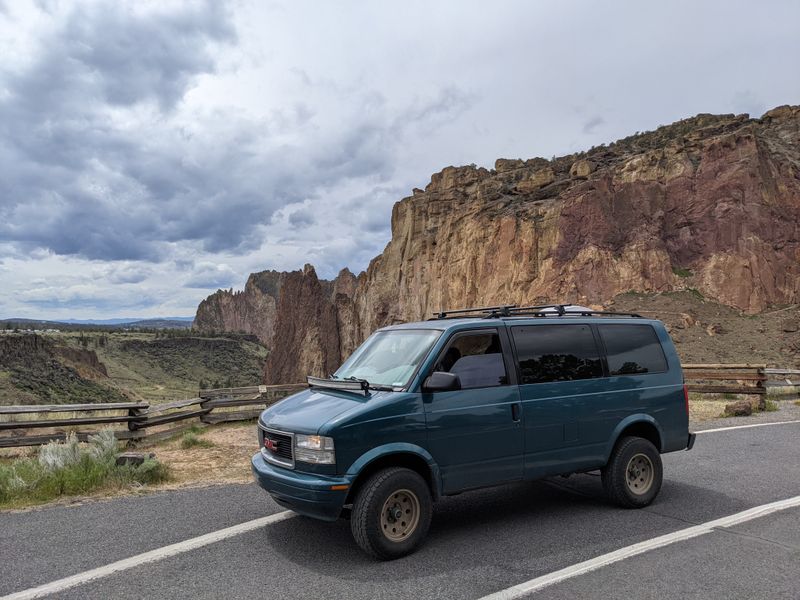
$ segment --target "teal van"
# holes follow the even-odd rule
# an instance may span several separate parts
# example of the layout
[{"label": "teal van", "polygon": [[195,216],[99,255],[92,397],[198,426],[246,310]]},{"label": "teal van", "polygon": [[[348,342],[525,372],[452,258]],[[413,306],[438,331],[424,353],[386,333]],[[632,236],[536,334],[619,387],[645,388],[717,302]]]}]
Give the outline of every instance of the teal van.
[{"label": "teal van", "polygon": [[695,436],[688,431],[688,398],[677,353],[663,324],[634,314],[601,312],[556,305],[528,307],[503,306],[443,312],[428,321],[384,327],[371,335],[335,373],[324,379],[308,377],[309,388],[266,408],[258,420],[260,450],[251,460],[256,481],[281,505],[303,515],[329,521],[349,516],[354,539],[366,552],[383,560],[411,553],[427,535],[434,501],[444,496],[510,482],[600,470],[608,498],[623,507],[640,508],[652,502],[662,486],[662,453],[691,449]]}]

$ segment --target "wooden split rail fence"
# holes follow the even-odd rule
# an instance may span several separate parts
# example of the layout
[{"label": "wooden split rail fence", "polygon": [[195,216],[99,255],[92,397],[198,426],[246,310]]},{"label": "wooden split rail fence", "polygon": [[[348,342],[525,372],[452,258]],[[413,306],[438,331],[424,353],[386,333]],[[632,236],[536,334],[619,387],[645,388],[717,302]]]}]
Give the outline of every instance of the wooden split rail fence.
[{"label": "wooden split rail fence", "polygon": [[[183,400],[152,406],[146,403],[109,403],[103,404],[0,406],[0,448],[41,445],[53,440],[63,440],[69,431],[73,431],[82,442],[99,430],[98,426],[121,425],[115,431],[117,438],[132,443],[165,439],[185,431],[197,423],[212,424],[255,419],[264,408],[286,396],[306,388],[306,384],[281,385],[215,389],[201,391],[198,398]],[[765,365],[743,364],[684,364],[683,368],[689,391],[704,394],[764,395],[769,387],[786,388],[793,385],[800,391],[800,370],[782,369],[768,369]]]},{"label": "wooden split rail fence", "polygon": [[[146,403],[103,403],[99,404],[0,406],[0,448],[40,445],[53,440],[64,440],[68,432],[64,428],[74,432],[82,442],[98,431],[98,426],[125,425],[115,430],[116,438],[133,443],[165,439],[182,432],[197,423],[212,424],[255,419],[264,408],[286,396],[306,388],[306,383],[289,385],[257,386],[204,390],[195,398],[151,406]],[[85,426],[95,426],[90,430]]]},{"label": "wooden split rail fence", "polygon": [[688,391],[697,393],[712,394],[759,395],[767,394],[767,382],[766,365],[754,364],[682,364]]}]

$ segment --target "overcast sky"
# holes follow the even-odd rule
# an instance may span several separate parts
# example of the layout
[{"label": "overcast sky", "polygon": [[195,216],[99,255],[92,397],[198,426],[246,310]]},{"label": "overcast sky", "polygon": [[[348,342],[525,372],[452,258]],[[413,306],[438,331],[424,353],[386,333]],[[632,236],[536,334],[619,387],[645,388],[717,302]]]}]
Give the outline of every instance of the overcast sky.
[{"label": "overcast sky", "polygon": [[193,315],[198,302],[217,288],[241,287],[251,271],[296,269],[313,262],[321,276],[332,277],[344,266],[358,273],[388,243],[391,206],[446,165],[476,164],[491,168],[496,158],[550,157],[587,148],[701,112],[760,114],[779,104],[799,104],[800,6],[799,2],[640,2],[585,1],[291,2],[79,2],[0,0],[0,317],[68,318]]}]

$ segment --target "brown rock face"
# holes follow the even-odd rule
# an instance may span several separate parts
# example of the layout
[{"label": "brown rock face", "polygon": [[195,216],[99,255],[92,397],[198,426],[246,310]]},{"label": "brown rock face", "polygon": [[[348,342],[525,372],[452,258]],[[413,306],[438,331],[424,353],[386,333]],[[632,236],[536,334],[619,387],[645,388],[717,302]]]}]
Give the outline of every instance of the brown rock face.
[{"label": "brown rock face", "polygon": [[307,374],[329,374],[334,372],[341,362],[341,355],[337,311],[331,283],[318,280],[312,265],[306,265],[303,270],[286,274],[277,305],[278,318],[275,323],[274,340],[265,368],[265,380],[272,382],[282,381],[301,382]]},{"label": "brown rock face", "polygon": [[[244,292],[219,292],[205,300],[197,311],[196,326],[202,329],[239,330],[257,334],[273,351],[264,376],[269,382],[298,381],[303,374],[325,374],[375,328],[390,323],[424,318],[440,308],[548,301],[602,304],[624,291],[655,292],[695,288],[705,296],[748,313],[800,302],[800,107],[780,107],[755,120],[743,115],[701,115],[580,154],[555,159],[497,160],[494,171],[475,167],[448,167],[433,176],[427,187],[394,205],[391,242],[358,278],[345,270],[332,282],[320,282],[312,270],[287,274],[267,272],[251,275]],[[260,279],[275,282],[265,291]],[[283,288],[290,277],[293,283],[289,291]]]},{"label": "brown rock face", "polygon": [[219,290],[201,302],[196,313],[195,327],[204,332],[238,332],[256,335],[260,341],[268,347],[272,345],[276,314],[276,308],[282,284],[288,274],[275,271],[264,271],[250,275],[243,291],[231,291]]},{"label": "brown rock face", "polygon": [[586,179],[595,170],[595,165],[591,160],[581,159],[574,163],[570,169],[570,175],[575,178]]}]

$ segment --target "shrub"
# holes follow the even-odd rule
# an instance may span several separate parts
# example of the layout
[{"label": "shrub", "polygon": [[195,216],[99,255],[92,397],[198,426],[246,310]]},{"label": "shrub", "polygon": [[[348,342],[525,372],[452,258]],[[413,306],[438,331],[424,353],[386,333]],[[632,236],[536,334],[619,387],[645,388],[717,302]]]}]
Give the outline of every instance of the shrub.
[{"label": "shrub", "polygon": [[674,274],[680,277],[685,278],[691,277],[694,273],[689,269],[678,267],[673,267],[672,269]]},{"label": "shrub", "polygon": [[695,288],[690,288],[692,287],[686,289],[686,291],[690,293],[695,299],[702,301],[706,300],[705,299],[704,295],[698,290]]},{"label": "shrub", "polygon": [[183,435],[181,442],[181,448],[188,449],[197,447],[206,448],[212,447],[214,446],[213,442],[201,438],[196,435],[196,433],[189,431]]},{"label": "shrub", "polygon": [[78,438],[74,433],[70,433],[64,442],[53,441],[41,447],[38,454],[38,461],[42,468],[47,471],[52,472],[75,464],[79,462],[81,455]]},{"label": "shrub", "polygon": [[112,429],[107,428],[100,431],[99,433],[88,438],[89,444],[88,452],[94,458],[99,461],[106,462],[115,462],[118,451],[118,442]]},{"label": "shrub", "polygon": [[95,490],[120,488],[132,485],[154,484],[169,479],[169,467],[154,459],[147,459],[139,466],[115,464],[119,446],[112,430],[106,429],[91,437],[88,444],[81,445],[74,434],[70,434],[64,442],[52,442],[40,448],[37,457],[17,459],[8,464],[0,465],[0,505],[23,505],[47,501],[65,495],[85,494]]}]

